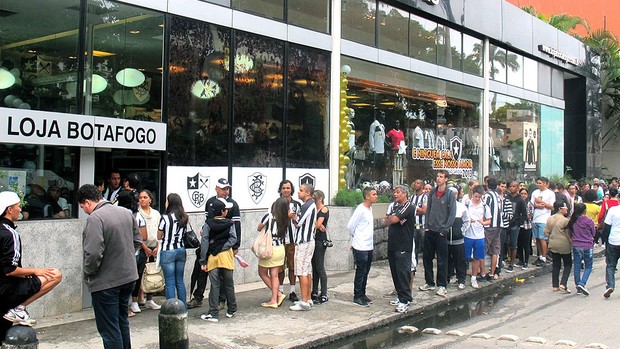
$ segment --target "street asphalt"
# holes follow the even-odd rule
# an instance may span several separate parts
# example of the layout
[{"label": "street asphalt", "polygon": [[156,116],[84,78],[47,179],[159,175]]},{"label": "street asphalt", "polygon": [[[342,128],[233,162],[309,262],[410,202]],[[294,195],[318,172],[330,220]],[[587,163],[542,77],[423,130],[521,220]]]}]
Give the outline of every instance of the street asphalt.
[{"label": "street asphalt", "polygon": [[[447,297],[437,296],[434,291],[419,291],[418,286],[424,284],[423,272],[421,267],[415,277],[413,295],[417,303],[411,307],[407,313],[396,313],[389,303],[391,297],[387,295],[394,289],[387,261],[373,262],[368,281],[367,296],[374,301],[368,308],[362,308],[353,303],[353,271],[328,273],[328,302],[315,306],[309,311],[292,311],[288,308],[292,304],[287,298],[279,309],[264,308],[259,305],[270,298],[270,292],[263,283],[244,284],[236,288],[238,310],[234,317],[226,318],[224,310],[220,311],[220,320],[217,324],[201,320],[199,316],[209,310],[206,297],[202,307],[189,310],[187,320],[190,348],[308,348],[324,346],[387,325],[401,323],[422,313],[440,312],[452,303],[482,297],[492,292],[500,292],[503,288],[519,283],[523,280],[550,272],[551,265],[540,268],[532,266],[527,270],[516,269],[514,273],[503,273],[499,280],[491,282],[480,282],[481,289],[473,289],[467,280],[465,290],[458,290],[456,284],[449,284]],[[39,318],[36,328],[40,349],[57,348],[67,349],[102,348],[101,340],[95,326],[92,310],[52,317]],[[145,309],[130,320],[132,348],[159,348],[158,315],[160,311]],[[161,304],[165,299],[156,296],[156,301]],[[595,248],[595,253],[601,254],[601,248]],[[257,268],[253,264],[248,268]],[[285,289],[288,293],[288,284]]]}]

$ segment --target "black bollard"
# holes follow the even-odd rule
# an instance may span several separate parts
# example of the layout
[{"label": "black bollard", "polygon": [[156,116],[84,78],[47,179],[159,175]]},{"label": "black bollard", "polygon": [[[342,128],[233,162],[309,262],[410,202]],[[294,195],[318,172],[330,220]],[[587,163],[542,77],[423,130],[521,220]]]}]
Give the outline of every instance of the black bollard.
[{"label": "black bollard", "polygon": [[38,348],[38,340],[36,335],[36,331],[31,327],[27,326],[18,325],[12,327],[7,331],[6,336],[3,342],[2,349],[34,349]]},{"label": "black bollard", "polygon": [[159,325],[159,337],[160,349],[188,349],[189,347],[187,312],[185,304],[177,299],[168,299],[163,304],[158,315]]}]

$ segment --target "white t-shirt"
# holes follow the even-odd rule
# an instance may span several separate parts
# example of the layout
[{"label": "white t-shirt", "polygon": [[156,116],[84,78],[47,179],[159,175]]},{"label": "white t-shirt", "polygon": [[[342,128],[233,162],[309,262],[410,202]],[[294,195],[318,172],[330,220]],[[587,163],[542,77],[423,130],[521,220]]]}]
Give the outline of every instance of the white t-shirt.
[{"label": "white t-shirt", "polygon": [[347,226],[351,236],[351,245],[355,250],[362,251],[371,251],[374,247],[373,239],[374,229],[374,218],[372,212],[372,207],[368,208],[362,204],[359,204],[350,219]]},{"label": "white t-shirt", "polygon": [[490,207],[486,205],[481,202],[476,206],[472,201],[468,206],[468,214],[470,219],[475,221],[470,223],[469,228],[464,232],[464,236],[468,238],[475,239],[484,239],[484,226],[478,220],[487,220],[492,217]]},{"label": "white t-shirt", "polygon": [[[536,198],[539,197],[546,203],[553,206],[556,198],[555,196],[555,192],[549,189],[542,191],[539,189],[537,189],[532,193],[530,202],[534,205],[536,202]],[[545,208],[534,208],[532,223],[539,223],[546,224],[547,220],[551,215],[551,209]]]},{"label": "white t-shirt", "polygon": [[616,246],[620,246],[620,206],[614,206],[609,208],[604,219],[604,223],[611,226],[610,235],[609,233],[608,243]]}]

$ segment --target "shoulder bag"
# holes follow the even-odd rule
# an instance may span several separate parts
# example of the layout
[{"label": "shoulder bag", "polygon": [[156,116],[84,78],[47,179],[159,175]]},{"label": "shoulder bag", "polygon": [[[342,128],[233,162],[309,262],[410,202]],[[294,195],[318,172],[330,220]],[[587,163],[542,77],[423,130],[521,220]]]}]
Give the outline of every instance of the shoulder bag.
[{"label": "shoulder bag", "polygon": [[269,214],[267,222],[259,233],[254,242],[252,246],[252,252],[260,259],[271,259],[273,251],[272,240],[272,234],[271,232],[273,224],[273,218],[271,214]]},{"label": "shoulder bag", "polygon": [[183,236],[183,241],[185,248],[199,248],[201,243],[193,229],[190,222],[188,221],[189,230],[187,227]]},{"label": "shoulder bag", "polygon": [[141,288],[144,293],[155,293],[161,291],[165,288],[165,281],[163,271],[157,262],[148,262],[146,264],[141,283]]}]

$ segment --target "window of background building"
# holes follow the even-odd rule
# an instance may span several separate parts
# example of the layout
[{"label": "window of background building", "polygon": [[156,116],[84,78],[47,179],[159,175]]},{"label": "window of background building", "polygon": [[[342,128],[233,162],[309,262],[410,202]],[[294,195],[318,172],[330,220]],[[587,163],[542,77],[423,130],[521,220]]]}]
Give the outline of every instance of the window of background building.
[{"label": "window of background building", "polygon": [[341,11],[342,15],[342,37],[345,39],[372,46],[376,46],[375,38],[376,26],[375,26],[377,6],[376,1],[370,0],[352,0],[343,2]]},{"label": "window of background building", "polygon": [[[539,157],[541,146],[541,105],[528,101],[495,93],[492,93],[490,102],[491,106],[491,113],[489,123],[489,174],[498,178],[534,179],[540,172],[541,161]],[[562,154],[554,154],[557,156]]]},{"label": "window of background building", "polygon": [[[482,94],[480,90],[397,69],[343,56],[342,63],[351,66],[351,72],[348,76],[347,106],[354,111],[351,121],[354,125],[355,135],[355,146],[349,155],[352,161],[345,176],[349,187],[354,188],[364,181],[387,181],[390,185],[410,183],[417,178],[434,180],[437,168],[451,168],[454,178],[478,176],[481,139],[480,134],[480,109]],[[407,147],[402,157],[402,171],[395,161],[399,145],[391,143],[392,137],[399,129],[403,132],[404,142]],[[455,162],[435,162],[430,154],[435,150],[450,151],[454,156]],[[385,145],[382,134],[386,135],[387,145]]]},{"label": "window of background building", "polygon": [[560,99],[564,99],[564,74],[561,70],[557,69],[552,69],[552,83],[551,87],[552,91],[551,93],[552,97],[558,98]]},{"label": "window of background building", "polygon": [[234,166],[261,167],[278,167],[283,165],[284,109],[284,66],[285,62],[284,42],[244,32],[237,32],[235,38],[236,51],[235,56],[233,109],[234,107],[234,141],[232,157]]},{"label": "window of background building", "polygon": [[164,16],[159,13],[128,5],[118,3],[89,0],[87,16],[87,47],[92,47],[92,50],[87,50],[86,63],[85,105],[87,114],[148,121],[161,121],[161,103],[163,51],[163,26]]},{"label": "window of background building", "polygon": [[564,144],[565,140],[564,133],[564,111],[560,109],[555,108],[544,105],[541,105],[541,135],[540,150],[545,149],[540,154],[540,159],[541,173],[556,175],[562,175],[565,173],[564,162]]},{"label": "window of background building", "polygon": [[76,113],[76,90],[68,87],[77,86],[78,52],[79,1],[40,1],[35,7],[31,1],[11,0],[4,0],[1,5],[3,14],[0,24],[0,106],[4,107],[72,113]]},{"label": "window of background building", "polygon": [[538,62],[529,58],[524,57],[523,64],[523,68],[524,80],[523,87],[528,90],[534,91],[538,91]]},{"label": "window of background building", "polygon": [[507,67],[507,58],[506,50],[502,48],[495,45],[491,44],[489,48],[490,63],[491,67],[491,71],[490,75],[491,79],[500,82],[506,83],[507,73],[506,71]]},{"label": "window of background building", "polygon": [[463,33],[463,70],[464,72],[480,76],[482,75],[482,65],[483,45],[483,41],[479,39]]},{"label": "window of background building", "polygon": [[406,55],[408,54],[408,36],[409,14],[407,11],[400,10],[392,6],[383,3],[379,3],[379,9],[378,14],[379,18],[378,35],[378,48]]},{"label": "window of background building", "polygon": [[439,25],[437,28],[437,64],[450,68],[460,70],[461,68],[462,44],[461,33],[458,31],[445,26]]},{"label": "window of background building", "polygon": [[[239,10],[248,12],[260,15],[265,17],[282,21],[284,20],[284,0],[232,0],[232,8]],[[314,3],[314,1],[308,1],[308,3]]]},{"label": "window of background building", "polygon": [[230,78],[229,66],[230,50],[230,30],[206,23],[179,17],[172,17],[170,32],[170,64],[168,118],[168,141],[167,145],[169,165],[202,166],[226,166],[228,162],[229,119]]},{"label": "window of background building", "polygon": [[410,49],[409,53],[411,57],[430,63],[437,63],[437,23],[412,14],[410,15],[410,30],[409,43]]},{"label": "window of background building", "polygon": [[[6,188],[14,188],[15,182],[18,190],[24,192],[27,203],[23,210],[28,219],[46,219],[59,218],[61,209],[66,218],[77,216],[77,206],[75,202],[75,192],[78,185],[79,163],[79,148],[23,144],[0,144],[0,185]],[[55,194],[60,196],[50,196],[50,188],[54,189]]]},{"label": "window of background building", "polygon": [[330,2],[327,0],[315,0],[311,1],[305,0],[287,0],[287,13],[288,23],[294,25],[318,31],[324,33],[329,33],[330,25]]},{"label": "window of background building", "polygon": [[507,51],[507,62],[508,60],[507,67],[508,65],[507,74],[507,83],[511,85],[519,87],[523,87],[523,74],[524,70],[523,65],[523,56]]},{"label": "window of background building", "polygon": [[550,66],[543,64],[538,64],[538,92],[545,95],[550,96],[551,94],[551,72],[552,68]]},{"label": "window of background building", "polygon": [[294,168],[328,168],[327,158],[328,150],[328,141],[329,77],[330,57],[328,52],[291,44],[289,49],[288,66],[288,87],[287,128],[287,167]]}]

